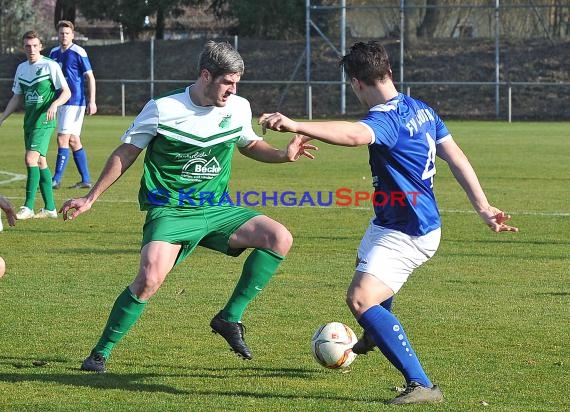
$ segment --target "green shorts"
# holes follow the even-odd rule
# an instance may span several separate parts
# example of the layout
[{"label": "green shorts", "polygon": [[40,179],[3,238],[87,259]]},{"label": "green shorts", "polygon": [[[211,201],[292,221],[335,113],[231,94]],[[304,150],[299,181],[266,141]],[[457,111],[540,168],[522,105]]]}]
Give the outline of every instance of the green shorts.
[{"label": "green shorts", "polygon": [[166,208],[155,208],[148,211],[143,229],[142,247],[152,241],[163,241],[174,244],[181,244],[182,248],[178,256],[175,264],[181,263],[198,245],[232,256],[237,256],[246,249],[233,249],[229,247],[229,238],[235,231],[252,218],[262,213],[241,207],[229,206],[216,206],[196,207],[180,209]]},{"label": "green shorts", "polygon": [[39,152],[41,156],[46,157],[48,150],[50,141],[54,131],[55,127],[53,128],[37,128],[25,133],[24,134],[25,147],[26,151],[35,151]]}]

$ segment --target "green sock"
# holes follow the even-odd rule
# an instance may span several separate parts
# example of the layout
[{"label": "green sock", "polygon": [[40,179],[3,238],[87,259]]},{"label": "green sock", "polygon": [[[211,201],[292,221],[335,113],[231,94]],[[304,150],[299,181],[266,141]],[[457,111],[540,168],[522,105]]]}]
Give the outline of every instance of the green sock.
[{"label": "green sock", "polygon": [[39,169],[39,187],[43,198],[45,203],[45,210],[55,210],[56,206],[55,205],[52,186],[52,175],[49,168]]},{"label": "green sock", "polygon": [[231,322],[236,322],[240,321],[247,306],[259,293],[269,281],[281,263],[284,259],[284,257],[268,249],[255,249],[248,257],[244,264],[241,276],[234,290],[232,295],[223,310],[223,318]]},{"label": "green sock", "polygon": [[40,172],[38,166],[31,167],[27,167],[26,195],[26,199],[24,205],[32,210],[34,209],[35,198],[39,183],[40,179]]},{"label": "green sock", "polygon": [[102,354],[107,360],[113,348],[122,338],[140,317],[148,301],[142,301],[132,294],[128,286],[117,298],[110,314],[102,335],[94,349],[94,351]]}]

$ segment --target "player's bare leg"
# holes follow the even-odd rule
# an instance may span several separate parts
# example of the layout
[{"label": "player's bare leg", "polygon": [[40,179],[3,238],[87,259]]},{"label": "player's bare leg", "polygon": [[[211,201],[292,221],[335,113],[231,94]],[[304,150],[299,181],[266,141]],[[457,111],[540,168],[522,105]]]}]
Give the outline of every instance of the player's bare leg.
[{"label": "player's bare leg", "polygon": [[114,347],[139,319],[148,301],[158,290],[174,265],[181,246],[159,241],[151,241],[142,248],[140,265],[138,274],[134,281],[117,298],[109,316],[107,323],[98,342],[81,366],[82,370],[101,373],[106,371],[105,363]]}]

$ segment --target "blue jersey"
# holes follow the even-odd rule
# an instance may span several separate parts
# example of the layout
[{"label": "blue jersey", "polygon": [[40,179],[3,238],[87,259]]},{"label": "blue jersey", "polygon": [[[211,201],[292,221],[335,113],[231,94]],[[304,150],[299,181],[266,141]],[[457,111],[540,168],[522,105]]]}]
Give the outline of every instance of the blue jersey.
[{"label": "blue jersey", "polygon": [[84,75],[93,70],[86,52],[83,48],[73,43],[67,50],[63,51],[60,46],[53,48],[50,53],[49,57],[59,63],[69,86],[71,93],[71,97],[64,105],[86,106],[86,100],[84,86]]},{"label": "blue jersey", "polygon": [[383,104],[372,107],[361,122],[372,130],[374,140],[369,146],[370,163],[374,188],[374,210],[376,216],[373,223],[379,226],[400,231],[413,236],[423,235],[441,226],[439,212],[433,190],[433,178],[436,172],[435,163],[436,145],[451,137],[444,123],[434,110],[423,102],[400,93],[396,97]]}]

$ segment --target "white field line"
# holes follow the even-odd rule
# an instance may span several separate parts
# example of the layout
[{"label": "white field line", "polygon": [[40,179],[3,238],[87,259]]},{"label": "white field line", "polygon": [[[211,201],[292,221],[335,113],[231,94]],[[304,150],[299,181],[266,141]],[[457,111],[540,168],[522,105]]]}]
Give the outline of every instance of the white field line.
[{"label": "white field line", "polygon": [[[9,183],[15,181],[24,180],[26,179],[26,175],[15,173],[10,172],[6,171],[2,171],[0,170],[0,185]],[[7,175],[8,177],[9,178],[4,178],[1,175]]]}]

